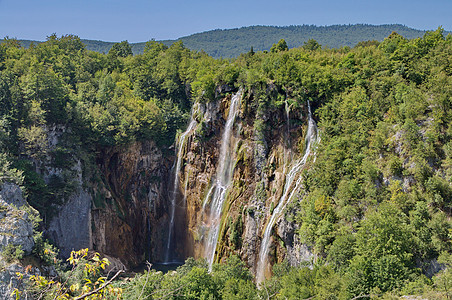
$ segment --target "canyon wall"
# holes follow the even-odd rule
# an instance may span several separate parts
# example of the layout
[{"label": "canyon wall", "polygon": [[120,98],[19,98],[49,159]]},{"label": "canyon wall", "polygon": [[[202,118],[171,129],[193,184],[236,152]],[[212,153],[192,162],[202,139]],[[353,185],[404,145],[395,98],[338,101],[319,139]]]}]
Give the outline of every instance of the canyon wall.
[{"label": "canyon wall", "polygon": [[[183,261],[186,257],[205,258],[210,264],[232,254],[238,254],[254,272],[269,274],[269,266],[286,258],[292,265],[311,260],[313,256],[307,247],[299,243],[295,233],[298,228],[293,221],[297,208],[292,206],[303,193],[301,177],[304,169],[308,168],[313,155],[307,152],[310,116],[308,103],[302,107],[290,107],[287,100],[272,108],[259,111],[253,104],[253,91],[235,91],[208,103],[196,103],[193,108],[190,126],[180,134],[174,150],[163,149],[151,141],[135,142],[126,146],[100,147],[87,159],[82,154],[71,157],[70,173],[76,187],[62,202],[47,228],[46,234],[61,250],[62,256],[68,256],[70,251],[86,247],[119,260],[117,264],[124,268],[134,267],[144,261],[158,262]],[[35,163],[37,169],[48,182],[51,176],[62,176],[65,171],[51,166],[48,159]],[[48,132],[50,147],[56,147],[63,139],[66,129],[50,128]],[[269,95],[279,93],[269,86]]]},{"label": "canyon wall", "polygon": [[[104,147],[88,153],[81,148],[66,156],[65,160],[72,163],[69,168],[63,169],[52,166],[50,157],[33,162],[37,170],[48,184],[52,177],[64,178],[69,177],[74,188],[62,199],[57,199],[56,213],[48,224],[44,234],[59,247],[62,257],[68,257],[71,251],[87,247],[115,259],[119,268],[131,268],[145,261],[162,261],[164,253],[161,243],[165,238],[167,227],[167,178],[172,163],[163,157],[161,149],[152,141],[141,141],[126,146]],[[64,135],[67,129],[50,128],[47,133],[50,148],[66,143]]]},{"label": "canyon wall", "polygon": [[[187,232],[180,230],[182,234],[178,240],[177,251],[181,257],[193,256],[198,258],[203,257],[209,261],[209,241],[212,230],[218,230],[213,261],[218,261],[232,254],[237,254],[256,272],[261,244],[265,230],[275,209],[281,201],[286,201],[271,225],[267,259],[265,264],[270,265],[286,258],[293,264],[311,260],[313,256],[307,247],[299,243],[295,233],[297,228],[294,222],[287,221],[290,217],[284,215],[292,214],[292,221],[297,209],[290,207],[294,199],[303,195],[301,179],[303,169],[308,167],[313,155],[306,155],[305,161],[306,165],[300,165],[288,183],[289,171],[299,162],[305,152],[309,116],[308,104],[301,108],[291,110],[283,105],[260,116],[249,104],[254,94],[248,92],[241,95],[242,99],[229,137],[225,136],[236,92],[217,101],[195,106],[193,113],[197,126],[189,132],[180,152],[183,161],[179,176],[179,215],[185,215],[179,228],[187,227]],[[213,218],[211,212],[219,188],[226,198],[221,205],[222,214]],[[229,172],[222,169],[223,160],[231,160],[230,181],[226,182],[222,177],[221,172]],[[222,151],[222,145],[229,142],[230,152]],[[226,152],[230,157],[224,157]],[[299,181],[299,186],[294,185]]]}]

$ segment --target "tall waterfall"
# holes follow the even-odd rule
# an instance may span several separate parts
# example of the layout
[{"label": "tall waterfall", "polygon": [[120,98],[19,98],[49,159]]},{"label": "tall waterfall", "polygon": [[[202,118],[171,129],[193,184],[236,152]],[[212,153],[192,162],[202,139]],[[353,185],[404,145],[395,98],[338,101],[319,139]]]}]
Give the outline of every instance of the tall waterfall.
[{"label": "tall waterfall", "polygon": [[291,141],[290,140],[289,138],[290,136],[290,106],[288,105],[287,98],[285,101],[285,112],[286,116],[287,130],[287,142]]},{"label": "tall waterfall", "polygon": [[226,197],[226,193],[232,179],[233,167],[233,151],[235,147],[235,143],[233,143],[232,135],[234,122],[239,111],[241,102],[241,90],[232,96],[228,115],[223,135],[222,134],[220,153],[215,180],[212,188],[204,201],[203,208],[206,208],[210,197],[213,197],[208,210],[210,210],[207,222],[209,227],[209,230],[207,238],[204,242],[205,257],[211,269],[214,260],[221,223],[221,218],[224,201]]},{"label": "tall waterfall", "polygon": [[259,253],[259,258],[256,271],[256,279],[259,284],[265,279],[265,272],[270,244],[271,233],[274,225],[281,213],[290,201],[293,196],[298,189],[301,183],[301,177],[300,175],[294,185],[295,180],[304,166],[311,152],[312,143],[317,140],[317,127],[315,122],[312,117],[310,105],[308,101],[308,126],[305,143],[305,152],[302,158],[294,163],[292,167],[286,176],[283,194],[280,199],[269,220],[265,229]]},{"label": "tall waterfall", "polygon": [[197,123],[193,118],[193,113],[192,117],[188,127],[185,132],[181,134],[178,140],[177,147],[177,161],[174,170],[174,177],[173,188],[170,195],[171,202],[170,213],[170,218],[167,242],[165,256],[165,262],[169,263],[171,259],[171,249],[173,236],[175,212],[178,193],[179,185],[179,175],[183,158],[183,150],[187,136],[195,127]]}]

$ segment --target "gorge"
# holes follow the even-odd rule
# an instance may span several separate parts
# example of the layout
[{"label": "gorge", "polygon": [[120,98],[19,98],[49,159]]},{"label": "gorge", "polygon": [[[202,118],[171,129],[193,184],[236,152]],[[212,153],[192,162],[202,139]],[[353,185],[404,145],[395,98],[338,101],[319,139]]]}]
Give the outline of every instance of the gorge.
[{"label": "gorge", "polygon": [[[68,257],[85,254],[90,263],[105,267],[103,257],[111,263],[104,272],[132,271],[144,264],[182,265],[167,275],[151,269],[114,283],[112,293],[123,293],[127,299],[163,297],[183,298],[242,299],[287,298],[352,299],[363,295],[371,297],[420,294],[440,298],[448,295],[443,283],[449,281],[452,243],[451,233],[452,165],[452,38],[439,29],[411,41],[394,32],[382,42],[366,41],[352,48],[324,49],[315,41],[291,50],[282,38],[267,51],[250,51],[232,59],[215,59],[203,52],[190,51],[179,41],[169,47],[149,40],[142,55],[132,55],[127,42],[118,43],[113,52],[102,54],[86,50],[80,39],[74,36],[50,37],[47,42],[25,49],[11,39],[0,44],[0,257],[0,296],[13,293],[8,286],[20,284],[14,274],[28,270],[45,278],[73,275]],[[81,276],[72,296],[82,296],[82,289],[95,289]],[[70,291],[69,283],[56,281]]]}]

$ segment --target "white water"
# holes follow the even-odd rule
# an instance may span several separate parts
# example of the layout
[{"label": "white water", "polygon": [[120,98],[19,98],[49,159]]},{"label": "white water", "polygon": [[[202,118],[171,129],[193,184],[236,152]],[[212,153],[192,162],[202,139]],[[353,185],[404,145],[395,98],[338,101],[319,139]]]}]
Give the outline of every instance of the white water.
[{"label": "white water", "polygon": [[185,143],[186,138],[191,131],[195,128],[197,122],[192,118],[186,131],[180,135],[177,145],[178,149],[177,156],[177,161],[174,170],[174,177],[173,188],[170,195],[171,197],[170,218],[167,243],[165,257],[165,263],[169,263],[171,258],[170,255],[171,251],[172,237],[174,229],[174,222],[176,205],[177,197],[178,193],[180,176],[179,175],[183,158],[183,150]]},{"label": "white water", "polygon": [[296,161],[286,176],[283,194],[279,201],[270,218],[265,229],[259,253],[259,258],[256,271],[256,279],[257,283],[261,283],[265,278],[265,269],[267,264],[271,233],[276,221],[295,193],[298,189],[301,183],[302,177],[300,176],[293,187],[293,183],[296,177],[304,166],[311,152],[312,143],[317,140],[317,127],[315,122],[312,117],[309,101],[308,103],[308,109],[309,113],[308,118],[308,126],[305,143],[306,143],[304,156],[300,160]]},{"label": "white water", "polygon": [[285,101],[285,111],[286,115],[287,131],[287,139],[288,143],[290,141],[289,136],[290,138],[290,106],[288,105],[287,98]]},{"label": "white water", "polygon": [[207,238],[204,242],[204,255],[209,265],[209,269],[211,269],[214,260],[215,254],[221,222],[221,217],[224,201],[226,197],[226,193],[232,179],[233,167],[233,161],[232,159],[234,147],[232,138],[233,126],[241,104],[241,90],[234,95],[232,97],[228,115],[223,135],[222,135],[220,152],[215,181],[205,200],[203,204],[203,209],[206,207],[213,190],[212,200],[209,207],[210,211],[208,219],[209,227]]}]

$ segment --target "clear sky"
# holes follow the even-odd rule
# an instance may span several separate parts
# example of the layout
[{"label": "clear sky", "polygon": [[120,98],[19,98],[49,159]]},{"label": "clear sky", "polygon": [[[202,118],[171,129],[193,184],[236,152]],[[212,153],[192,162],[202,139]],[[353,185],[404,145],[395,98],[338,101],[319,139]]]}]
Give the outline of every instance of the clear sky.
[{"label": "clear sky", "polygon": [[81,38],[114,41],[128,40],[130,43],[151,40],[173,39],[199,32],[215,29],[223,29],[254,25],[275,25],[279,26],[311,24],[316,25],[351,24],[361,23],[372,24],[403,24],[417,29],[432,30],[442,25],[445,30],[452,31],[452,0],[299,0],[209,0],[132,0],[126,1],[108,0],[0,0],[0,38],[7,36],[21,39],[44,40],[53,32],[59,36],[65,34],[75,34]]}]

